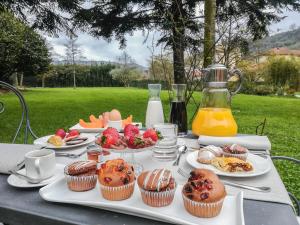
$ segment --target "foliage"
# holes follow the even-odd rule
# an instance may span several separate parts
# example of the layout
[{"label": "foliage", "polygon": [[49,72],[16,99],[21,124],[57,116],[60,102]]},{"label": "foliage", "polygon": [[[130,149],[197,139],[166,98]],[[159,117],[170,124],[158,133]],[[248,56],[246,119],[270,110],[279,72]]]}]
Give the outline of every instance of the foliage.
[{"label": "foliage", "polygon": [[0,35],[0,70],[1,72],[0,79],[8,81],[8,79],[13,73],[17,73],[22,74],[25,76],[34,76],[45,72],[48,68],[50,61],[49,53],[46,44],[45,40],[38,34],[33,30],[18,20],[11,14],[3,12],[0,12],[0,28],[1,26]]},{"label": "foliage", "polygon": [[9,0],[0,0],[0,12],[9,11],[32,27],[33,29],[37,29],[49,32],[50,33],[55,34],[60,31],[66,30],[70,30],[69,21],[71,16],[74,12],[80,8],[81,4],[85,2],[84,0],[74,0],[70,1],[62,0],[45,0],[41,1],[33,0],[17,0],[13,1]]},{"label": "foliage", "polygon": [[154,56],[153,60],[150,63],[149,67],[150,77],[155,80],[160,80],[167,81],[171,83],[172,83],[173,79],[173,65],[169,58],[166,56],[158,57],[160,56]]},{"label": "foliage", "polygon": [[139,79],[142,75],[137,69],[122,66],[119,68],[113,69],[110,73],[113,78],[113,79],[117,80],[126,87],[129,87],[129,85],[131,81]]},{"label": "foliage", "polygon": [[[28,105],[30,111],[31,125],[37,135],[42,136],[52,134],[58,128],[63,127],[68,128],[77,123],[80,118],[87,119],[90,114],[98,115],[102,112],[117,108],[121,113],[123,117],[132,114],[134,121],[139,121],[144,122],[148,98],[148,91],[146,90],[131,88],[79,88],[75,89],[69,88],[33,88],[23,93]],[[283,155],[300,158],[299,148],[300,144],[299,114],[300,108],[299,99],[293,98],[283,98],[263,96],[238,95],[233,97],[232,106],[232,111],[239,127],[239,133],[255,134],[255,127],[266,117],[268,122],[265,129],[266,135],[270,138],[272,145],[272,155]],[[0,123],[0,130],[6,132],[0,132],[0,142],[10,142],[20,119],[20,110],[18,99],[12,94],[5,94],[0,97],[6,106],[6,111],[0,115],[0,121],[8,121]],[[300,187],[299,166],[286,162],[282,163],[278,162],[276,165],[288,190],[296,195],[300,200]],[[161,96],[165,114],[166,116],[170,111],[170,107],[168,99],[168,93],[163,90]],[[192,112],[197,109],[192,103],[187,106],[189,120],[192,116]],[[197,101],[202,97],[198,94],[194,94]],[[22,138],[18,138],[18,143],[22,142]]]},{"label": "foliage", "polygon": [[300,79],[300,62],[299,60],[297,61],[293,58],[288,59],[283,57],[270,57],[268,61],[267,68],[267,72],[266,74],[268,79],[274,87],[281,89],[286,86],[292,88],[296,89],[299,81]]},{"label": "foliage", "polygon": [[[116,67],[110,64],[104,65],[94,65],[90,66],[82,65],[75,65],[77,86],[118,86],[121,84],[114,81],[110,75],[110,71]],[[42,86],[51,87],[68,87],[73,86],[73,65],[51,65],[50,70],[45,73],[38,79],[42,81]],[[40,86],[39,82],[35,85],[31,80],[28,84],[25,79],[25,84],[32,86]]]}]

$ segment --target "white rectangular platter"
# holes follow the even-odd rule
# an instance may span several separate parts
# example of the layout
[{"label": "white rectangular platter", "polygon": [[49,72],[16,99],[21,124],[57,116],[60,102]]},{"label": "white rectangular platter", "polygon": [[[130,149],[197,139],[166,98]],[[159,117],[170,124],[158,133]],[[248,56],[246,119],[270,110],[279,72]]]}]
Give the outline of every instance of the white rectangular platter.
[{"label": "white rectangular platter", "polygon": [[73,192],[68,189],[65,179],[63,178],[55,182],[40,189],[39,193],[44,200],[52,202],[66,203],[73,204],[82,205],[90,207],[99,208],[131,215],[177,224],[186,225],[244,225],[243,202],[243,193],[239,192],[234,196],[227,196],[224,201],[223,207],[221,212],[217,217],[211,218],[200,218],[192,216],[185,210],[181,194],[182,185],[178,185],[174,200],[171,205],[165,207],[155,208],[144,204],[141,198],[138,186],[136,185],[133,195],[129,199],[121,201],[109,201],[104,199],[101,195],[98,183],[96,188],[90,191],[84,192]]}]

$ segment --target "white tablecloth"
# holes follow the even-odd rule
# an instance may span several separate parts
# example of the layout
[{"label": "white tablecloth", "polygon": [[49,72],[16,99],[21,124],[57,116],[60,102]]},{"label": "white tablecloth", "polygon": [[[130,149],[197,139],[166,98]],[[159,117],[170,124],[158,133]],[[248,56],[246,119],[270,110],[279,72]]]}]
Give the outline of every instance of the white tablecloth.
[{"label": "white tablecloth", "polygon": [[[262,201],[266,201],[283,203],[293,205],[289,197],[284,185],[281,180],[277,171],[270,159],[268,159],[272,165],[272,168],[270,172],[264,175],[259,176],[250,178],[229,178],[221,177],[222,180],[226,180],[233,181],[239,183],[251,185],[256,186],[268,186],[272,188],[271,192],[267,193],[257,192],[243,189],[244,193],[244,198]],[[137,153],[136,152],[135,157],[136,161],[142,164],[145,170],[149,170],[157,168],[166,168],[171,170],[177,182],[182,184],[186,182],[186,178],[183,177],[177,173],[178,166],[172,166],[172,162],[159,162],[152,158],[152,152],[150,151],[143,152]],[[4,165],[7,165],[7,160],[13,156],[7,154],[8,151],[11,151],[14,156],[18,155],[17,159],[18,158],[22,158],[25,153],[31,149],[33,150],[37,148],[32,145],[16,145],[0,144],[0,172],[3,173]],[[187,154],[185,154],[181,159],[179,167],[183,168],[184,170],[188,171],[192,169],[186,162],[185,158]],[[61,157],[57,157],[57,163],[67,164],[73,162],[74,160],[69,158]],[[66,150],[63,152],[80,153],[86,148],[84,147],[72,150]],[[230,194],[235,192],[239,189],[237,188],[226,186],[226,189],[229,195]],[[120,154],[116,153],[112,153],[104,159],[110,159],[120,157]],[[197,142],[197,139],[189,139],[184,141],[186,141],[188,145],[196,144],[192,142]],[[77,160],[86,159],[86,153],[80,158],[75,159]]]}]

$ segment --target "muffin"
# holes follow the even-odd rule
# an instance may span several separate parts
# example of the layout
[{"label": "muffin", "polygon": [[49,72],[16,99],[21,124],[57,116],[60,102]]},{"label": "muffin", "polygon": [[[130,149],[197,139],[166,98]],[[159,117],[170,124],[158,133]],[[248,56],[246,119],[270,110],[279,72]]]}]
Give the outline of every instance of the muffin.
[{"label": "muffin", "polygon": [[92,161],[77,161],[65,167],[64,171],[67,182],[68,187],[70,190],[79,192],[91,190],[91,189],[95,188],[97,180],[96,169],[97,171],[97,166],[96,162]]},{"label": "muffin", "polygon": [[208,218],[217,216],[220,212],[222,208],[223,202],[226,195],[225,187],[221,182],[215,173],[210,170],[204,169],[196,169],[190,173],[190,176],[187,183],[183,187],[182,193],[185,209],[191,214],[195,216],[200,217]]},{"label": "muffin", "polygon": [[148,205],[154,207],[160,207],[169,205],[173,201],[176,188],[176,184],[174,179],[170,171],[165,169],[156,169],[152,171],[146,171],[140,174],[137,181],[139,188],[141,192],[143,202]]},{"label": "muffin", "polygon": [[246,161],[248,154],[248,149],[244,147],[237,144],[233,144],[231,145],[227,145],[222,148],[223,150],[223,156],[226,157],[234,157],[240,159],[244,161]]},{"label": "muffin", "polygon": [[135,182],[135,177],[134,170],[133,166],[127,163],[122,159],[115,159],[113,160],[109,160],[102,164],[100,170],[99,168],[99,172],[98,179],[99,177],[100,188],[102,195],[105,199],[115,201],[127,199],[131,196],[134,190]]}]

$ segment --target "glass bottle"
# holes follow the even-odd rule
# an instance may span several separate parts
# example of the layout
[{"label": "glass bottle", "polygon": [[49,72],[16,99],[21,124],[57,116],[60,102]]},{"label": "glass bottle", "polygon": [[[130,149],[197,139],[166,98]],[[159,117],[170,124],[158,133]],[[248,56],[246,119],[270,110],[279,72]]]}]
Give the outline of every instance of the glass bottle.
[{"label": "glass bottle", "polygon": [[172,86],[172,90],[173,96],[171,104],[171,109],[169,122],[177,125],[178,127],[178,135],[181,136],[186,135],[188,130],[187,123],[187,113],[185,100],[186,88],[186,84],[173,84]]},{"label": "glass bottle", "polygon": [[[235,120],[232,114],[231,107],[231,99],[233,95],[237,93],[240,89],[242,84],[242,74],[239,70],[229,71],[224,65],[220,64],[210,65],[207,69],[204,69],[205,77],[205,82],[203,92],[202,102],[197,114],[193,121],[192,126],[192,131],[194,135],[219,136],[236,136],[238,128]],[[234,75],[238,75],[240,83],[237,88],[234,92],[230,92],[227,87],[228,79]]]},{"label": "glass bottle", "polygon": [[164,123],[164,116],[162,104],[160,97],[161,88],[161,84],[148,84],[149,96],[149,97],[146,114],[146,120],[145,122],[146,128],[151,128],[156,124]]}]

